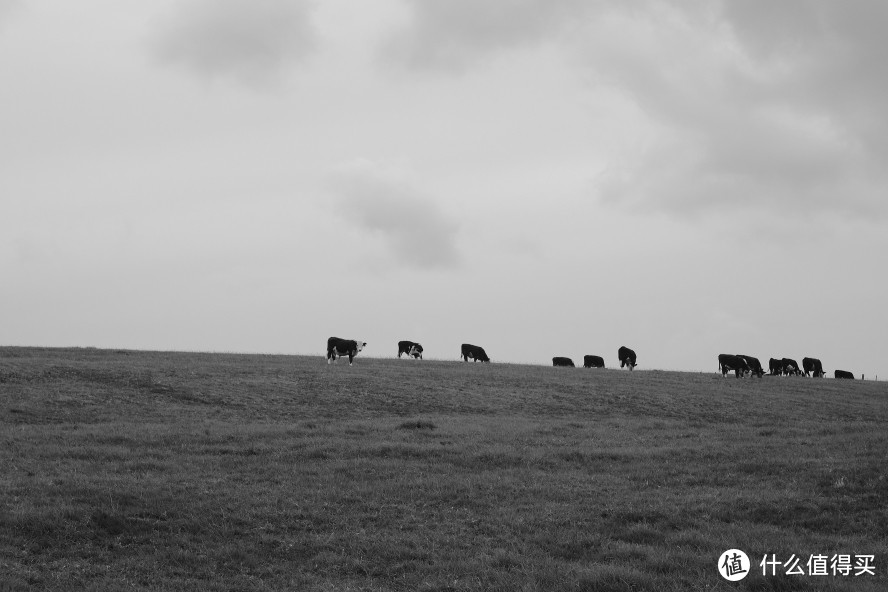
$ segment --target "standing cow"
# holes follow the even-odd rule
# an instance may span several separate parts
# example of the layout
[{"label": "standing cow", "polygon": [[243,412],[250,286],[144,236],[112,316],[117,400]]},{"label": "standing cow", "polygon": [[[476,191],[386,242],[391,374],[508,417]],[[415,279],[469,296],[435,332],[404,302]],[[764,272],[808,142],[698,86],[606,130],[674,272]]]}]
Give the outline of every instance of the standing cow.
[{"label": "standing cow", "polygon": [[805,377],[809,377],[813,372],[813,376],[817,378],[821,378],[826,374],[823,370],[821,361],[818,359],[806,357],[802,360],[803,369]]},{"label": "standing cow", "polygon": [[472,358],[474,362],[480,361],[485,362],[490,362],[490,359],[482,347],[469,344],[461,344],[461,352],[460,356],[467,362],[470,357]]},{"label": "standing cow", "polygon": [[854,379],[853,373],[849,371],[839,370],[838,369],[834,371],[834,377],[837,379]]},{"label": "standing cow", "polygon": [[351,366],[355,356],[366,346],[366,342],[342,339],[337,337],[330,337],[327,342],[327,356],[326,354],[327,363],[336,362],[338,357],[343,357],[347,355],[349,359],[349,363]]},{"label": "standing cow", "polygon": [[788,376],[797,375],[801,376],[802,372],[798,363],[794,359],[784,358],[782,359],[783,373]]},{"label": "standing cow", "polygon": [[733,370],[735,373],[735,378],[739,378],[751,370],[746,360],[742,356],[727,354],[719,354],[718,358],[719,370],[723,375],[723,377],[727,375],[728,372]]},{"label": "standing cow", "polygon": [[747,363],[751,372],[755,375],[760,378],[764,376],[764,371],[762,366],[760,362],[757,358],[751,356],[741,355],[736,355],[745,360]]},{"label": "standing cow", "polygon": [[405,340],[398,342],[398,358],[401,358],[401,355],[406,353],[409,359],[410,355],[415,359],[422,359],[423,347],[418,343]]},{"label": "standing cow", "polygon": [[565,357],[559,357],[557,356],[552,358],[553,366],[556,367],[575,367],[574,363],[571,358]]},{"label": "standing cow", "polygon": [[631,372],[637,364],[637,360],[636,353],[632,350],[624,346],[621,346],[618,351],[618,358],[620,362],[620,367],[629,366],[627,367]]},{"label": "standing cow", "polygon": [[584,368],[605,368],[605,362],[601,356],[591,355],[584,355]]},{"label": "standing cow", "polygon": [[783,374],[783,361],[774,358],[770,358],[769,363],[769,375],[778,376]]}]

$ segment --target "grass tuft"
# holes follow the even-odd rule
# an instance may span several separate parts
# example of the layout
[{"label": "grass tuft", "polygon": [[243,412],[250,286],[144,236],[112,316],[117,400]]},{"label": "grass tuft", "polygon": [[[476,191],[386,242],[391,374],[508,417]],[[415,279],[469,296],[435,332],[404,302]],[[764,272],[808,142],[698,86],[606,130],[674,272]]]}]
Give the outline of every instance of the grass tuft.
[{"label": "grass tuft", "polygon": [[426,420],[412,420],[403,422],[399,426],[400,429],[415,430],[432,430],[436,428],[435,424],[433,422]]}]

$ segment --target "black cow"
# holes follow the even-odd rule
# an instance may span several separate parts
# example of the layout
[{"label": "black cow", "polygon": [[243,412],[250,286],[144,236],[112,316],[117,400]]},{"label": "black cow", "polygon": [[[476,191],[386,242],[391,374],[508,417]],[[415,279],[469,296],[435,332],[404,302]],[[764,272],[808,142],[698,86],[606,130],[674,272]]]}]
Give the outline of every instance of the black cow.
[{"label": "black cow", "polygon": [[349,359],[349,364],[351,365],[355,356],[366,346],[366,342],[342,339],[337,337],[330,337],[327,342],[327,353],[326,357],[328,365],[331,361],[336,362],[338,357],[343,357],[347,355]]},{"label": "black cow", "polygon": [[807,377],[813,373],[813,377],[822,378],[825,374],[823,370],[821,361],[817,359],[805,357],[802,361],[804,374]]},{"label": "black cow", "polygon": [[618,351],[618,358],[621,364],[620,367],[628,366],[628,368],[631,372],[637,364],[637,360],[636,353],[632,350],[624,346],[621,346]]},{"label": "black cow", "polygon": [[566,357],[556,357],[558,356],[552,358],[553,366],[556,367],[575,367],[574,362],[570,358]]},{"label": "black cow", "polygon": [[405,340],[398,342],[398,358],[401,358],[402,354],[406,353],[408,357],[413,356],[415,360],[417,358],[422,359],[423,347],[418,343]]},{"label": "black cow", "polygon": [[484,362],[490,362],[490,359],[482,347],[469,344],[461,344],[461,357],[467,362],[469,357],[473,358],[473,362],[481,361]]},{"label": "black cow", "polygon": [[774,358],[770,358],[769,363],[769,375],[783,375],[783,361]]},{"label": "black cow", "polygon": [[801,375],[802,373],[799,364],[795,360],[787,358],[783,358],[782,361],[783,369],[783,373],[790,376],[793,375]]},{"label": "black cow", "polygon": [[747,363],[751,372],[755,375],[760,378],[764,375],[764,371],[762,366],[760,362],[757,358],[751,356],[743,355],[736,355],[745,360]]},{"label": "black cow", "polygon": [[851,372],[838,369],[834,371],[834,377],[837,379],[854,379],[854,375]]},{"label": "black cow", "polygon": [[584,368],[604,368],[605,366],[604,360],[601,356],[589,355],[584,355]]},{"label": "black cow", "polygon": [[718,358],[719,370],[723,375],[723,377],[726,376],[729,371],[734,370],[736,378],[740,378],[744,373],[752,371],[751,370],[746,360],[742,356],[727,354],[719,354]]}]

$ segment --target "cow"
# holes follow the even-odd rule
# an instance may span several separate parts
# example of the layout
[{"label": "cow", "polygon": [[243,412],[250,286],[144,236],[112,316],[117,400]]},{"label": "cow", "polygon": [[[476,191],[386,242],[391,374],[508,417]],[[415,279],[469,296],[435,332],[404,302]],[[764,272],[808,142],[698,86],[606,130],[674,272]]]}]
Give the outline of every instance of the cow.
[{"label": "cow", "polygon": [[570,358],[566,357],[559,357],[557,356],[552,358],[553,366],[556,367],[575,367],[574,362]]},{"label": "cow", "polygon": [[402,354],[406,353],[408,357],[413,356],[414,359],[422,359],[423,347],[418,343],[405,340],[398,342],[398,358],[401,358]]},{"label": "cow", "polygon": [[783,374],[783,361],[774,358],[770,358],[769,363],[769,375],[778,376]]},{"label": "cow", "polygon": [[838,369],[834,371],[834,377],[837,379],[854,379],[854,375],[851,372]]},{"label": "cow", "polygon": [[490,359],[482,347],[469,344],[462,344],[460,357],[461,357],[467,362],[469,357],[473,358],[473,362],[481,361],[484,362],[490,362]]},{"label": "cow", "polygon": [[799,364],[795,360],[787,358],[782,358],[783,373],[786,375],[802,375]]},{"label": "cow", "polygon": [[605,368],[605,363],[602,357],[593,355],[584,355],[584,368]]},{"label": "cow", "polygon": [[330,337],[327,342],[327,356],[326,354],[327,363],[336,362],[338,357],[343,357],[347,355],[349,359],[349,363],[351,366],[355,356],[366,346],[366,342],[342,339],[337,337]]},{"label": "cow", "polygon": [[823,377],[826,374],[823,370],[821,361],[818,359],[805,357],[802,361],[803,368],[805,377],[809,377],[812,372],[814,377],[819,378]]},{"label": "cow", "polygon": [[637,364],[637,360],[636,353],[632,350],[624,346],[621,346],[618,351],[618,358],[620,362],[620,368],[627,366],[631,372]]},{"label": "cow", "polygon": [[737,357],[744,359],[748,365],[751,372],[755,375],[760,378],[764,375],[764,371],[762,366],[760,362],[757,358],[751,356],[743,355],[738,354]]},{"label": "cow", "polygon": [[723,375],[724,378],[729,371],[733,370],[735,373],[735,378],[739,378],[747,372],[751,371],[750,367],[746,360],[741,356],[728,354],[719,354],[718,358],[719,370]]}]

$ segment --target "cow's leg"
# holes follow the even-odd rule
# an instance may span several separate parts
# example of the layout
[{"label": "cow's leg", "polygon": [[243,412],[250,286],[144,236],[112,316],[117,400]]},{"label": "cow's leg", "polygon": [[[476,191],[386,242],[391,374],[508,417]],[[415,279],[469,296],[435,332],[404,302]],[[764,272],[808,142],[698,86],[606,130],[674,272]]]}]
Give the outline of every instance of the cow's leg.
[{"label": "cow's leg", "polygon": [[349,351],[348,354],[349,359],[349,363],[350,367],[352,365],[355,354],[355,352]]}]

